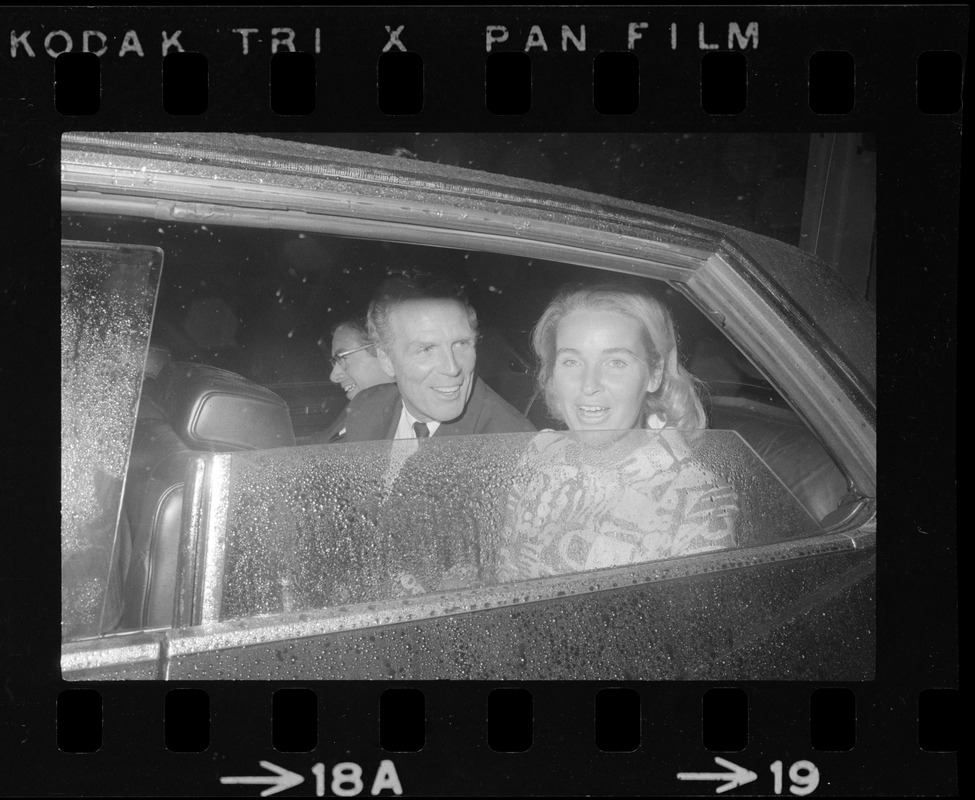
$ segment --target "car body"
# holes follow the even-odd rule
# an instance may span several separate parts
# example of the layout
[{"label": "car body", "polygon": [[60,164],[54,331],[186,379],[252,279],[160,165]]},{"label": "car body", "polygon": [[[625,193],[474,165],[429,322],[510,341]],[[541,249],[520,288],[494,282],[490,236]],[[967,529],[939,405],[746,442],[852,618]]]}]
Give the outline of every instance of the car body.
[{"label": "car body", "polygon": [[[71,568],[63,567],[65,630],[61,668],[66,679],[280,679],[345,678],[867,680],[875,674],[876,448],[875,314],[827,265],[795,247],[719,223],[590,193],[413,160],[230,134],[70,134],[62,143],[64,267],[62,353],[64,506],[87,518],[61,532]],[[215,231],[245,254],[285,230],[288,258],[307,258],[307,275],[328,272],[319,285],[335,287],[350,267],[321,267],[330,252],[399,254],[464,252],[475,280],[483,260],[515,258],[510,296],[524,272],[634,276],[654,281],[709,322],[723,343],[743,355],[743,378],[725,395],[720,374],[710,381],[712,426],[738,432],[706,432],[738,454],[740,480],[767,484],[757,532],[737,549],[509,583],[476,582],[399,595],[359,595],[295,603],[290,581],[274,576],[273,603],[256,600],[229,613],[233,564],[248,563],[242,593],[261,585],[271,550],[306,546],[269,534],[283,514],[275,499],[296,473],[333,476],[338,493],[396,449],[396,443],[322,444],[314,434],[339,412],[344,398],[316,366],[261,370],[251,347],[249,380],[213,367],[203,347],[161,369],[153,364],[169,238],[198,239]],[[146,586],[164,572],[162,614],[118,609],[119,620],[106,628],[107,609],[121,604],[123,578],[113,574],[129,506],[152,493],[173,534],[166,553],[145,554]],[[484,329],[482,375],[541,427],[549,426],[533,389],[526,319]],[[141,441],[158,441],[143,408],[149,380],[162,382],[160,398],[198,397],[180,408],[179,443],[141,484],[134,470]],[[529,439],[501,438],[439,444],[441,455],[476,483],[498,463],[513,464]],[[234,295],[232,281],[183,316],[181,334],[207,327],[208,343],[224,341],[214,330]],[[199,430],[251,414],[259,414],[273,432],[259,442],[236,441],[226,430],[205,441]],[[237,553],[234,526],[249,502],[252,535]],[[826,504],[803,494],[819,472],[830,487]],[[178,280],[193,282],[194,262],[183,255]],[[268,475],[286,475],[272,492],[256,488]],[[89,558],[96,536],[102,536],[99,558]],[[478,517],[475,524],[494,531],[497,522]],[[318,522],[294,522],[301,536]],[[300,492],[287,514],[308,503]]]}]

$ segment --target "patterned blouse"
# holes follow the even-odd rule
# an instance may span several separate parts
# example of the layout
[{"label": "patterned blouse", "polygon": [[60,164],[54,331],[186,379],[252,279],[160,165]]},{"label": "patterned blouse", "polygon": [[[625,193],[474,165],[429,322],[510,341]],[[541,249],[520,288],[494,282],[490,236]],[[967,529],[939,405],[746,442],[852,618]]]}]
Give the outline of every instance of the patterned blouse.
[{"label": "patterned blouse", "polygon": [[505,582],[637,563],[735,547],[734,522],[738,510],[735,490],[695,458],[685,433],[669,430],[633,430],[602,444],[570,432],[544,432],[535,438],[522,460],[522,468],[507,503],[506,543],[501,547],[499,580]]}]

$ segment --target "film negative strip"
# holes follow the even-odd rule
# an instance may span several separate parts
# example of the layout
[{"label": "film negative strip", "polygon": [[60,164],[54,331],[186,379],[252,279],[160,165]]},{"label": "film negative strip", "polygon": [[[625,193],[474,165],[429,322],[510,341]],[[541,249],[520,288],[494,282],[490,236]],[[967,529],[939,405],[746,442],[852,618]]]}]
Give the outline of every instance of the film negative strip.
[{"label": "film negative strip", "polygon": [[962,89],[970,19],[967,6],[393,7],[6,8],[0,35],[8,441],[0,709],[0,793],[6,796],[795,795],[951,795],[959,792],[955,383],[957,266],[961,258]]}]

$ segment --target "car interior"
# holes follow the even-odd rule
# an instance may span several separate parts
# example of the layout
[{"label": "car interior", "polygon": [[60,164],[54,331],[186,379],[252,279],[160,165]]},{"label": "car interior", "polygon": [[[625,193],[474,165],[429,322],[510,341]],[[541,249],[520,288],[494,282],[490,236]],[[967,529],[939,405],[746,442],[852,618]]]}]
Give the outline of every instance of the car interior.
[{"label": "car interior", "polygon": [[[172,625],[186,464],[196,454],[258,450],[314,444],[347,403],[343,390],[329,381],[330,330],[339,321],[364,314],[371,293],[383,279],[398,271],[417,269],[449,277],[464,287],[479,316],[478,376],[541,429],[563,427],[549,415],[535,382],[529,330],[550,298],[562,284],[606,281],[607,274],[594,269],[493,254],[310,234],[91,215],[65,215],[64,235],[76,240],[158,245],[165,255],[124,491],[123,514],[133,538],[124,587],[122,629],[142,629]],[[850,486],[823,446],[765,378],[686,297],[664,282],[626,277],[662,297],[674,315],[685,365],[705,385],[704,400],[712,429],[736,431],[824,529],[841,522]]]}]

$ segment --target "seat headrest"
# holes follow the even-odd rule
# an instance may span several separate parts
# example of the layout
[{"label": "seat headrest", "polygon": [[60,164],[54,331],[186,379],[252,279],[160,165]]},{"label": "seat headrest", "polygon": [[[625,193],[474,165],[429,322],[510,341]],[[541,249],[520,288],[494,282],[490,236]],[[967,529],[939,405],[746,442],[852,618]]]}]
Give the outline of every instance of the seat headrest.
[{"label": "seat headrest", "polygon": [[296,445],[288,405],[275,393],[237,374],[210,366],[186,362],[170,362],[163,367],[158,378],[158,401],[176,432],[190,448],[209,451],[253,450]]}]

